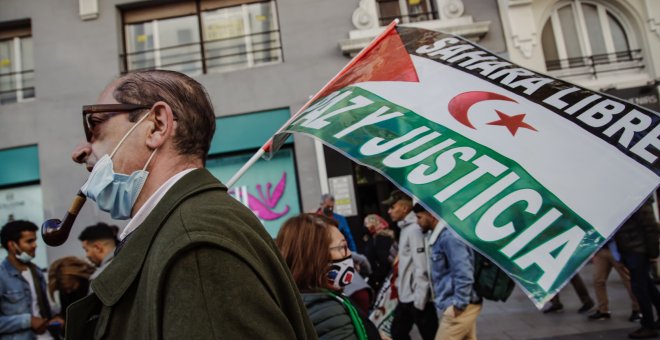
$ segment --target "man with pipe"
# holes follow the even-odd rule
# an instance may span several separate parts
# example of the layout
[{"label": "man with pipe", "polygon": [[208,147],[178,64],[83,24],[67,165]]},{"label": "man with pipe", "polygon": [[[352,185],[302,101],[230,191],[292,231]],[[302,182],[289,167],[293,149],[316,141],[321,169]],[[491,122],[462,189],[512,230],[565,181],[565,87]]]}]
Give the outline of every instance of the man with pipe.
[{"label": "man with pipe", "polygon": [[173,71],[152,70],[127,74],[110,83],[100,95],[96,104],[83,107],[84,124],[87,140],[75,148],[72,157],[75,162],[84,163],[92,174],[80,190],[115,219],[132,219],[122,232],[114,260],[92,283],[94,293],[69,308],[66,327],[68,339],[200,339],[215,338],[238,339],[308,339],[316,336],[287,267],[273,242],[258,220],[247,208],[227,194],[227,188],[203,168],[215,127],[215,115],[206,91],[201,84],[187,76]]}]

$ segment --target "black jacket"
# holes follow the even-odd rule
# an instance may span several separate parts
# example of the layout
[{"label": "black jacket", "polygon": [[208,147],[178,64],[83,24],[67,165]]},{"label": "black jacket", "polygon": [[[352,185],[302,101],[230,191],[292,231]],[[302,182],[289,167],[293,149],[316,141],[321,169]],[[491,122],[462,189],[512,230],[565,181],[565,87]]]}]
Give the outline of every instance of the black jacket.
[{"label": "black jacket", "polygon": [[393,230],[383,230],[372,236],[370,234],[367,238],[365,248],[365,254],[371,265],[372,272],[369,278],[369,284],[377,294],[380,290],[384,281],[391,271],[392,270],[392,266],[388,258],[390,255],[390,249],[394,240]]},{"label": "black jacket", "polygon": [[658,239],[659,235],[658,225],[655,219],[651,202],[647,202],[626,221],[615,235],[615,240],[619,251],[622,255],[631,254],[643,254],[650,258],[658,257],[658,253],[660,252]]}]

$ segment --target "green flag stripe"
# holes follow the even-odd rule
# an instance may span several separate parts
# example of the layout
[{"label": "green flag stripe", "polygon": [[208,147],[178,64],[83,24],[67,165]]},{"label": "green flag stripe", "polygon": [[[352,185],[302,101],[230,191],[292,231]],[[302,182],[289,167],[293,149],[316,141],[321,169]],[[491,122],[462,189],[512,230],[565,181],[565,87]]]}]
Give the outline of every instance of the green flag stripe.
[{"label": "green flag stripe", "polygon": [[[516,162],[445,127],[359,87],[347,87],[315,103],[287,128],[287,132],[303,132],[319,138],[356,161],[376,169],[412,194],[451,225],[462,238],[496,262],[522,285],[524,289],[540,303],[556,292],[605,240],[593,227],[536,180]],[[549,269],[560,262],[563,268]]]}]

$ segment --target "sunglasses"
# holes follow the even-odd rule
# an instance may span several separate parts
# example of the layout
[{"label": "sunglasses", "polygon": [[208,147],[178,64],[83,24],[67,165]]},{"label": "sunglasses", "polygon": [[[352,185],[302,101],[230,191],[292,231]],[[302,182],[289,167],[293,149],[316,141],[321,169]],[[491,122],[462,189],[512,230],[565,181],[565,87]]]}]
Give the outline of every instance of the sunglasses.
[{"label": "sunglasses", "polygon": [[152,107],[150,106],[131,104],[98,104],[96,105],[86,105],[82,107],[83,123],[84,130],[87,141],[91,143],[91,137],[93,136],[95,127],[101,124],[115,115],[129,113],[136,110],[150,109]]}]

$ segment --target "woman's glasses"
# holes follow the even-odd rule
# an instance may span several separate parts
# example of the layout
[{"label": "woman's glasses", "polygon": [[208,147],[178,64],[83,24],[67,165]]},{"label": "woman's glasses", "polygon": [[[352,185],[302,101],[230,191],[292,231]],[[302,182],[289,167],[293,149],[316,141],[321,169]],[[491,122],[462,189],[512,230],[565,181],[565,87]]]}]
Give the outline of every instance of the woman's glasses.
[{"label": "woman's glasses", "polygon": [[341,253],[342,257],[344,257],[348,256],[349,249],[347,244],[345,244],[341,245],[332,247],[329,247],[330,251],[338,251]]}]

